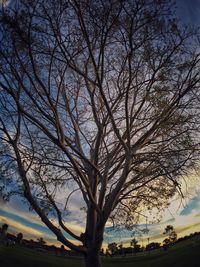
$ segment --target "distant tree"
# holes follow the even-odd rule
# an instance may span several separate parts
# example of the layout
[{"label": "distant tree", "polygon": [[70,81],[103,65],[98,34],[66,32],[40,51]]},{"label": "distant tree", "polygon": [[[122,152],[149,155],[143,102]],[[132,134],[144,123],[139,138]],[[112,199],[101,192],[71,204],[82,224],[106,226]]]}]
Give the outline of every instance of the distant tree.
[{"label": "distant tree", "polygon": [[117,252],[118,248],[117,243],[113,242],[114,243],[109,243],[108,246],[108,250],[111,254],[112,255],[113,255]]},{"label": "distant tree", "polygon": [[122,241],[118,246],[118,254],[122,254],[121,255],[124,253],[124,249]]},{"label": "distant tree", "polygon": [[109,249],[107,248],[106,247],[105,255],[108,256],[110,255]]},{"label": "distant tree", "polygon": [[46,241],[41,237],[37,239],[38,243],[41,247],[46,244]]},{"label": "distant tree", "polygon": [[65,248],[63,244],[62,246],[61,244],[60,249],[61,254],[65,254]]},{"label": "distant tree", "polygon": [[169,238],[165,238],[163,241],[163,245],[167,245],[167,247],[170,243],[170,239]]},{"label": "distant tree", "polygon": [[134,238],[133,238],[130,243],[131,248],[132,247],[135,247],[137,245],[138,241],[139,240],[137,240]]},{"label": "distant tree", "polygon": [[4,243],[2,244],[7,244],[7,236],[8,224],[3,224],[1,230],[0,238],[0,242]]},{"label": "distant tree", "polygon": [[[199,80],[199,35],[189,27],[183,27],[174,16],[172,1],[164,0],[25,0],[1,1],[0,14],[0,164],[1,170],[0,193],[9,196],[17,193],[28,202],[45,224],[65,246],[82,254],[87,267],[101,267],[99,255],[103,240],[105,226],[108,220],[127,226],[134,225],[140,219],[138,211],[145,208],[163,210],[169,203],[169,199],[180,189],[179,178],[188,173],[198,164],[199,148]],[[84,206],[82,215],[85,226],[83,233],[73,232],[70,227],[68,215],[72,213],[70,202],[77,196],[80,206]]]},{"label": "distant tree", "polygon": [[18,233],[16,239],[16,243],[21,244],[23,238],[23,234],[22,233]]},{"label": "distant tree", "polygon": [[2,227],[2,235],[4,235],[5,236],[7,232],[8,228],[8,224],[3,224]]},{"label": "distant tree", "polygon": [[164,243],[167,245],[172,244],[177,240],[177,234],[173,226],[171,225],[167,225],[164,232],[162,233],[168,235],[168,239],[167,237],[163,242]]},{"label": "distant tree", "polygon": [[156,242],[152,242],[146,245],[146,250],[153,250],[159,248],[160,248],[160,243]]},{"label": "distant tree", "polygon": [[137,243],[138,245],[138,240],[137,240],[134,238],[133,238],[130,243],[130,245],[134,251],[136,251]]},{"label": "distant tree", "polygon": [[132,246],[132,251],[137,252],[139,252],[141,247],[138,243],[138,240],[134,238],[133,238],[130,243],[131,248]]},{"label": "distant tree", "polygon": [[101,248],[100,253],[100,255],[105,255],[103,254],[107,252],[104,251],[104,248]]},{"label": "distant tree", "polygon": [[166,251],[169,247],[170,245],[170,239],[169,238],[165,238],[163,241],[163,247]]}]

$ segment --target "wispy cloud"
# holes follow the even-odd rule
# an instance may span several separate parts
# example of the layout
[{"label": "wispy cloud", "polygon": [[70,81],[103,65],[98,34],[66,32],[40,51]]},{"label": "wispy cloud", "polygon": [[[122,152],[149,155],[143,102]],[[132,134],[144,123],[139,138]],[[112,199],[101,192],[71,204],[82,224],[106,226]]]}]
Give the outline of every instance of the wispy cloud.
[{"label": "wispy cloud", "polygon": [[17,233],[22,232],[25,237],[28,238],[35,238],[33,239],[44,236],[44,232],[42,231],[37,230],[31,227],[25,225],[21,223],[11,219],[7,217],[1,216],[0,217],[0,221],[3,223],[7,223],[9,226],[9,231],[13,233]]},{"label": "wispy cloud", "polygon": [[[19,206],[17,210],[12,207],[11,203],[7,203],[7,204],[3,206],[3,209],[0,209],[0,224],[7,223],[9,226],[9,231],[14,234],[16,234],[20,232],[22,232],[25,238],[31,239],[35,239],[39,237],[43,237],[49,244],[53,244],[56,245],[60,244],[56,239],[56,238],[52,232],[45,226],[41,220],[35,213],[28,211],[22,211]],[[68,221],[67,225],[74,233],[78,235],[82,232],[84,232],[84,228],[80,225],[75,222],[77,221]],[[66,234],[66,237],[74,243],[79,245],[79,243],[74,240],[70,236]],[[55,225],[56,224],[56,220],[54,220]]]},{"label": "wispy cloud", "polygon": [[198,192],[196,196],[192,198],[189,202],[182,210],[180,214],[181,215],[187,215],[191,214],[195,211],[199,212],[198,211],[200,210],[200,192]]}]

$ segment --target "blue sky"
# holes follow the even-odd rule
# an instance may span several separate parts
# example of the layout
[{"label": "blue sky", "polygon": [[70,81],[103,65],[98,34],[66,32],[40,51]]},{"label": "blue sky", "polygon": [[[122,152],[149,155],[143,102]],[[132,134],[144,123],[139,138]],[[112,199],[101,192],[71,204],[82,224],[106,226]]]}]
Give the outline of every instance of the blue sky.
[{"label": "blue sky", "polygon": [[180,215],[184,216],[185,215],[189,215],[194,211],[196,211],[200,213],[200,190],[191,200],[187,205],[185,208],[184,207],[180,213]]},{"label": "blue sky", "polygon": [[200,0],[177,0],[177,5],[178,7],[177,12],[184,24],[185,23],[190,23],[194,24],[199,25],[200,19],[199,15],[200,13]]}]

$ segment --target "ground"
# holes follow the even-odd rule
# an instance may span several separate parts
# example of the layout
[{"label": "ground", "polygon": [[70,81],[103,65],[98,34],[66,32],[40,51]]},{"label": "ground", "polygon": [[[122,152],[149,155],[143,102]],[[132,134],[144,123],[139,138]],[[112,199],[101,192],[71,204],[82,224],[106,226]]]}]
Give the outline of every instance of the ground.
[{"label": "ground", "polygon": [[[199,236],[189,239],[177,244],[165,251],[161,249],[149,252],[141,253],[131,256],[115,257],[109,258],[103,257],[103,267],[146,267],[200,267],[200,237]],[[13,247],[4,247],[0,244],[0,267],[42,267],[46,266],[51,267],[83,267],[84,265],[82,258],[56,256],[45,252],[40,252],[25,248],[17,246]]]}]

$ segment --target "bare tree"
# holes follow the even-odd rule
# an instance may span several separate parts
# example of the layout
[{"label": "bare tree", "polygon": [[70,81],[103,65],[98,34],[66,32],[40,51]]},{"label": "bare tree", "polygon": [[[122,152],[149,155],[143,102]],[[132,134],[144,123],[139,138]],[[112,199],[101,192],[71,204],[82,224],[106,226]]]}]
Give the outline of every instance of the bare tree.
[{"label": "bare tree", "polygon": [[[26,1],[20,0],[10,2],[1,7],[0,62],[0,96],[1,180],[1,194],[19,194],[26,199],[44,223],[56,236],[58,240],[71,249],[83,253],[87,267],[100,266],[99,252],[102,244],[105,225],[109,219],[122,222],[128,226],[133,225],[146,206],[149,210],[154,207],[163,208],[168,204],[168,200],[177,190],[181,192],[179,178],[193,169],[197,161],[199,144],[198,131],[199,125],[197,103],[199,95],[199,56],[197,52],[196,33],[188,28],[184,28],[174,19],[170,0],[133,0],[127,1],[109,0],[72,0]],[[85,212],[85,232],[81,234],[74,233],[68,225],[69,214],[73,196],[80,197],[81,207]],[[77,240],[79,245],[71,240]]]}]

